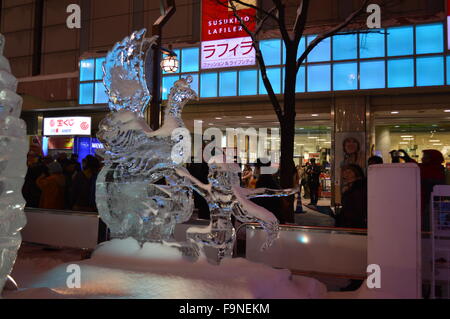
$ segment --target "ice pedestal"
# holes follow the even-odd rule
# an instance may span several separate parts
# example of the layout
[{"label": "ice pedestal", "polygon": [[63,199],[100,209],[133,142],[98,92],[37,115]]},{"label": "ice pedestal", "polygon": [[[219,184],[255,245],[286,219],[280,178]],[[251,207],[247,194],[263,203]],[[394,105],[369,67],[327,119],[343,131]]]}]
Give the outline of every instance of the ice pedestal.
[{"label": "ice pedestal", "polygon": [[95,251],[91,259],[78,262],[81,270],[81,288],[67,288],[66,282],[69,275],[67,268],[68,264],[63,264],[39,276],[27,289],[9,294],[7,298],[150,298],[197,299],[278,298],[322,298],[326,296],[326,289],[324,285],[315,279],[297,276],[292,276],[288,270],[278,270],[240,258],[223,260],[220,266],[210,265],[206,260],[202,259],[194,263],[183,260],[182,254],[175,248],[152,243],[141,247],[133,238],[122,240],[117,239],[102,245]]}]

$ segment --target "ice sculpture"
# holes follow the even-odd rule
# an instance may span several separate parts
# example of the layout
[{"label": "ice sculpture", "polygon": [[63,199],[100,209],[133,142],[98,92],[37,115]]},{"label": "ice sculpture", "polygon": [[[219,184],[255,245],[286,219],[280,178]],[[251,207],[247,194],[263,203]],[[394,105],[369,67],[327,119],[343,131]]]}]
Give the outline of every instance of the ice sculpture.
[{"label": "ice sculpture", "polygon": [[131,236],[142,243],[148,241],[171,241],[175,224],[187,221],[193,212],[193,200],[192,191],[184,177],[179,176],[174,172],[181,164],[174,162],[171,157],[172,149],[183,136],[172,138],[172,131],[176,128],[183,128],[184,124],[181,118],[181,110],[188,101],[198,97],[189,85],[189,79],[180,79],[171,90],[165,112],[164,125],[159,129],[153,132],[142,117],[150,98],[145,78],[145,48],[150,49],[155,38],[145,39],[145,29],[133,34],[114,46],[113,50],[108,53],[104,67],[104,81],[109,97],[109,107],[112,112],[101,122],[97,136],[105,146],[100,155],[106,160],[97,180],[96,200],[100,216],[110,228],[112,237],[121,238]]},{"label": "ice sculpture", "polygon": [[23,211],[25,204],[21,191],[27,169],[26,164],[26,157],[28,149],[28,143],[26,135],[26,126],[24,121],[19,118],[20,116],[22,104],[22,98],[15,93],[17,86],[17,80],[11,73],[9,62],[3,55],[5,40],[2,34],[0,36],[0,294],[3,289],[4,284],[7,277],[10,273],[14,264],[21,241],[20,231],[26,223],[25,215]]},{"label": "ice sculpture", "polygon": [[228,163],[225,161],[224,154],[212,158],[209,163],[208,184],[204,184],[182,169],[177,170],[179,175],[184,176],[191,181],[195,190],[206,199],[210,210],[210,225],[206,228],[190,227],[187,231],[187,237],[192,241],[199,245],[200,249],[204,246],[213,247],[217,249],[217,255],[214,262],[219,263],[223,258],[232,256],[236,236],[234,226],[232,222],[232,215],[241,222],[256,222],[260,224],[267,233],[267,238],[265,243],[261,249],[263,250],[271,246],[274,241],[278,238],[279,230],[279,223],[277,219],[271,212],[249,200],[251,198],[280,196],[289,196],[298,192],[298,189],[275,190],[262,188],[256,189],[249,189],[240,187],[240,181],[239,174],[241,170],[236,163]]},{"label": "ice sculpture", "polygon": [[150,99],[146,70],[150,69],[146,63],[156,38],[145,39],[146,29],[134,33],[115,45],[109,53],[103,66],[105,87],[109,96],[109,106],[111,113],[101,122],[97,136],[104,146],[100,154],[105,160],[105,165],[97,179],[96,197],[99,214],[110,229],[113,238],[125,238],[131,236],[142,244],[146,242],[174,242],[173,233],[175,225],[187,221],[193,212],[193,190],[207,199],[211,212],[211,222],[209,227],[205,229],[190,228],[188,232],[188,242],[179,246],[184,253],[198,254],[205,245],[216,248],[218,252],[215,263],[227,256],[231,256],[235,239],[235,232],[231,219],[232,214],[242,222],[259,222],[268,233],[268,239],[263,248],[268,247],[278,236],[278,221],[272,213],[253,203],[248,198],[260,196],[285,196],[293,194],[299,190],[283,190],[275,191],[263,189],[249,190],[239,187],[239,168],[237,164],[214,161],[210,163],[209,184],[203,184],[190,175],[179,160],[184,157],[184,147],[178,148],[182,139],[190,148],[190,142],[183,140],[190,134],[182,134],[183,130],[188,132],[180,115],[184,106],[189,100],[198,99],[197,94],[190,87],[191,77],[178,80],[170,91],[164,115],[164,123],[160,129],[153,132],[142,117]]}]

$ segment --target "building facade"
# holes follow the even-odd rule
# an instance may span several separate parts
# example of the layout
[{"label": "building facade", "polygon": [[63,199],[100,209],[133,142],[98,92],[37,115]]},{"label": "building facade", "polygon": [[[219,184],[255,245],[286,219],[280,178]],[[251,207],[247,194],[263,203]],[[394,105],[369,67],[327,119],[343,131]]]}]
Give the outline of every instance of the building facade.
[{"label": "building facade", "polygon": [[[368,30],[365,24],[366,14],[349,27],[349,31],[327,39],[311,52],[297,76],[296,130],[294,160],[299,165],[311,158],[318,158],[327,168],[323,177],[323,193],[339,204],[339,168],[349,155],[346,146],[350,140],[357,144],[359,164],[364,167],[368,156],[375,154],[382,156],[385,162],[391,162],[389,151],[403,149],[419,162],[422,150],[431,148],[440,150],[450,163],[450,54],[447,41],[447,0],[410,0],[406,1],[392,1],[381,10],[381,29]],[[150,27],[160,14],[159,1],[145,0],[2,0],[1,5],[1,33],[5,35],[7,44],[5,54],[11,62],[13,72],[20,80],[19,91],[25,100],[23,116],[27,123],[30,136],[42,136],[43,119],[48,117],[85,116],[91,117],[94,137],[98,123],[107,112],[106,97],[102,83],[101,64],[106,53],[113,45],[135,30]],[[184,111],[185,122],[192,130],[195,120],[200,121],[204,130],[209,127],[228,128],[279,128],[278,121],[268,98],[257,66],[202,70],[200,66],[201,0],[178,0],[176,12],[163,31],[163,45],[173,47],[180,60],[180,70],[176,73],[162,75],[162,97],[166,100],[168,91],[176,79],[190,75],[201,100],[189,104]],[[299,53],[319,34],[340,22],[360,6],[362,1],[345,0],[341,1],[323,0],[312,2],[305,35],[300,44]],[[281,99],[284,85],[284,49],[278,30],[268,23],[261,36],[261,47],[268,69],[268,75],[277,94]],[[66,9],[69,4],[80,4],[82,21],[80,29],[69,29],[66,24],[67,15]],[[292,0],[288,2],[287,17],[288,24],[294,21],[297,1]],[[239,157],[249,160],[255,160],[256,150],[249,145]],[[260,5],[268,7],[270,1],[260,1]]]}]

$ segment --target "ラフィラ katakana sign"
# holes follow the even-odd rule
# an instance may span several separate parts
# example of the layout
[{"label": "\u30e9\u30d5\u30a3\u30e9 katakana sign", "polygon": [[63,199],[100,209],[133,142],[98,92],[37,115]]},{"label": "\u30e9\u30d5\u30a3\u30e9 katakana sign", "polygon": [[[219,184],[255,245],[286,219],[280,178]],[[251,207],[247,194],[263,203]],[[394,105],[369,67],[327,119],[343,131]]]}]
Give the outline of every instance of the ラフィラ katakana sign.
[{"label": "\u30e9\u30d5\u30a3\u30e9 katakana sign", "polygon": [[[202,0],[202,32],[201,55],[201,69],[221,68],[254,65],[255,63],[255,51],[252,45],[252,41],[238,19],[234,15],[233,11],[230,7],[229,0]],[[235,3],[237,13],[250,31],[254,31],[255,27],[255,19],[256,13],[255,9]],[[247,0],[246,3],[256,5],[257,0]]]}]

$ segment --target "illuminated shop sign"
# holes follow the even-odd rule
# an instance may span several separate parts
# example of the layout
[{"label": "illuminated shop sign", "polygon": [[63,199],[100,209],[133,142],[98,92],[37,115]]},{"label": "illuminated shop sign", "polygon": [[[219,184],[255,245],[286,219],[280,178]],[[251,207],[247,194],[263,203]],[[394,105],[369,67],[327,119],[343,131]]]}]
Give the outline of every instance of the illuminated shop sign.
[{"label": "illuminated shop sign", "polygon": [[91,117],[56,117],[54,118],[44,118],[44,136],[50,136],[73,135],[91,135]]},{"label": "illuminated shop sign", "polygon": [[[202,0],[202,31],[201,54],[201,69],[208,69],[255,65],[255,51],[252,46],[252,41],[238,20],[234,15],[232,10],[228,8],[229,4],[229,0]],[[256,10],[236,3],[236,8],[240,18],[244,21],[250,31],[255,31],[255,22]],[[246,0],[247,4],[257,5],[257,0]]]},{"label": "illuminated shop sign", "polygon": [[447,0],[447,50],[450,50],[450,0]]}]

